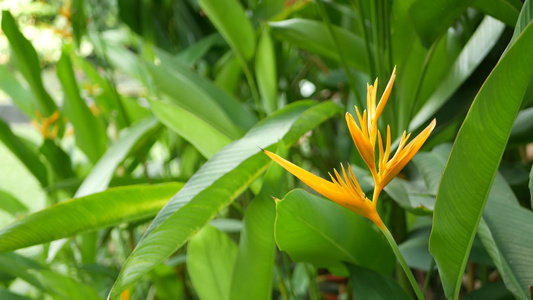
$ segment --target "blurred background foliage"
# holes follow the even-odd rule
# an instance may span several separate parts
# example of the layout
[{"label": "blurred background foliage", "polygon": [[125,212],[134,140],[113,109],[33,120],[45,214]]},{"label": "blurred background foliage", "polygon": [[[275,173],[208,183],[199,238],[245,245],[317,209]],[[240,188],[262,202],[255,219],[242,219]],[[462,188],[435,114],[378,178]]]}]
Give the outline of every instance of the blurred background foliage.
[{"label": "blurred background foliage", "polygon": [[532,6],[529,0],[426,1],[358,0],[155,0],[79,0],[61,1],[3,0],[0,42],[0,281],[0,299],[202,299],[408,299],[414,295],[381,234],[364,219],[315,195],[309,190],[290,190],[303,185],[267,159],[258,147],[267,148],[324,177],[340,162],[350,161],[365,193],[372,190],[372,180],[353,144],[343,119],[343,113],[366,109],[366,85],[379,77],[378,96],[382,93],[394,67],[398,68],[396,83],[379,125],[382,131],[390,124],[395,148],[404,129],[415,134],[436,117],[437,127],[421,151],[381,196],[379,210],[429,299],[529,299],[528,287],[533,283],[533,214],[531,210],[533,143],[533,50]]}]

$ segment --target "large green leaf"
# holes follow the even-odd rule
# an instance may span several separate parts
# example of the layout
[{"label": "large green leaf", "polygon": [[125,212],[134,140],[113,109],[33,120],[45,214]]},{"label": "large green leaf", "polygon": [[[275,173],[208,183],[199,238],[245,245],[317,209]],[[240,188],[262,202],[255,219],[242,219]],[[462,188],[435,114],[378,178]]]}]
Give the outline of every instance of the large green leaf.
[{"label": "large green leaf", "polygon": [[342,267],[344,261],[369,268],[389,275],[394,267],[395,257],[390,247],[381,232],[365,219],[333,202],[300,189],[295,189],[287,194],[284,199],[276,201],[276,210],[275,237],[279,249],[288,253],[295,262],[309,262],[318,267],[331,267],[335,268]]},{"label": "large green leaf", "polygon": [[63,109],[64,114],[68,117],[74,128],[76,143],[92,162],[96,163],[106,150],[107,141],[107,137],[105,129],[101,122],[98,121],[87,106],[84,100],[81,98],[71,61],[65,49],[57,65],[57,73],[65,94]]},{"label": "large green leaf", "polygon": [[[245,211],[243,222],[243,226],[240,236],[239,247],[234,270],[233,272],[229,299],[240,300],[248,300],[250,295],[254,295],[258,299],[271,299],[275,251],[274,229],[275,215],[275,204],[271,196],[285,194],[285,190],[283,180],[285,172],[283,168],[277,164],[270,164],[264,177],[260,193],[255,197]],[[278,149],[277,154],[285,158],[288,152],[284,144],[281,140],[278,144]],[[254,280],[249,280],[249,278],[254,278]]]},{"label": "large green leaf", "polygon": [[32,45],[19,30],[15,20],[9,11],[5,10],[2,13],[2,22],[1,26],[3,32],[9,41],[10,46],[12,49],[12,57],[15,61],[17,67],[24,77],[33,91],[35,98],[30,99],[35,100],[34,107],[41,112],[46,117],[54,113],[57,109],[56,105],[45,89],[42,80],[40,63],[36,52]]},{"label": "large green leaf", "polygon": [[25,143],[12,132],[8,124],[7,124],[0,118],[0,139],[5,146],[17,157],[36,178],[42,186],[48,186],[47,171],[45,165],[42,163],[36,153],[27,147]]},{"label": "large green leaf", "polygon": [[346,266],[350,274],[350,279],[352,280],[353,294],[353,299],[382,299],[384,300],[389,299],[410,300],[411,298],[399,284],[390,277],[385,276],[369,269],[352,264],[346,263]]},{"label": "large green leaf", "polygon": [[431,96],[427,99],[422,107],[414,117],[410,120],[409,131],[413,131],[426,122],[444,105],[459,88],[473,73],[493,47],[505,28],[505,25],[499,21],[490,17],[485,17],[474,33],[455,60],[451,68],[439,84]]},{"label": "large green leaf", "polygon": [[155,215],[164,205],[183,185],[182,183],[170,183],[159,185],[138,185],[114,188],[107,191],[65,201],[25,217],[0,230],[0,253],[7,252],[71,236],[86,231],[90,231],[127,222],[144,219]]},{"label": "large green leaf", "polygon": [[276,143],[281,137],[288,144],[292,144],[303,134],[332,116],[339,113],[340,107],[330,101],[312,107],[313,102],[307,101],[301,101],[292,104],[273,114],[250,130],[244,137],[227,146],[210,159],[188,182],[186,186],[164,207],[150,226],[143,238],[134,251],[126,261],[119,275],[111,292],[112,297],[116,296],[184,244],[193,234],[197,230],[203,226],[236,197],[267,167],[269,160],[258,147],[265,148]]},{"label": "large green leaf", "polygon": [[533,56],[528,55],[533,47],[533,25],[529,24],[514,43],[502,57],[482,87],[475,99],[457,137],[442,179],[436,201],[434,213],[434,224],[430,240],[430,250],[437,262],[447,298],[457,299],[460,286],[460,282],[476,230],[495,175],[523,97],[533,72]]},{"label": "large green leaf", "polygon": [[161,122],[188,141],[206,158],[210,158],[217,152],[232,141],[229,137],[225,135],[212,126],[188,111],[178,106],[163,102],[149,100],[152,111]]},{"label": "large green leaf", "polygon": [[191,238],[188,248],[187,263],[187,268],[193,284],[201,300],[214,300],[229,299],[230,286],[231,278],[237,253],[237,247],[233,241],[224,233],[208,224],[202,228],[198,233]]},{"label": "large green leaf", "polygon": [[435,0],[433,1],[417,0],[411,6],[409,10],[410,19],[414,26],[423,44],[428,47],[438,38],[445,33],[447,29],[451,26],[458,17],[465,12],[467,8],[473,0]]},{"label": "large green leaf", "polygon": [[155,118],[149,118],[132,125],[132,126],[121,131],[119,139],[114,144],[110,146],[91,171],[77,191],[75,197],[80,197],[99,192],[106,189],[117,167],[125,158],[135,145],[144,137],[148,135],[158,128],[160,124]]},{"label": "large green leaf", "polygon": [[245,14],[244,9],[238,0],[228,0],[224,1],[212,0],[199,0],[199,4],[213,24],[235,52],[247,61],[253,57],[255,50],[255,34],[251,24]]},{"label": "large green leaf", "polygon": [[[322,22],[305,19],[290,19],[285,21],[275,22],[268,23],[272,30],[274,36],[295,46],[335,60],[340,61],[340,57],[336,47],[326,27]],[[364,42],[362,38],[340,27],[332,26],[338,39],[340,48],[343,52],[343,56],[348,64],[364,72],[368,72],[368,62],[366,58]]]}]

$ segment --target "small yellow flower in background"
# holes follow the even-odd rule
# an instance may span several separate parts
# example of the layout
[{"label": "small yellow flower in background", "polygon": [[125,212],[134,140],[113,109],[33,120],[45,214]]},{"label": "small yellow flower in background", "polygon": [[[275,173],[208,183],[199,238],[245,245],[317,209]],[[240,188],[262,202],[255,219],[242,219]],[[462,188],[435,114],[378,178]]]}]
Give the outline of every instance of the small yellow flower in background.
[{"label": "small yellow flower in background", "polygon": [[59,111],[55,111],[53,114],[48,117],[44,117],[44,116],[40,111],[36,111],[37,120],[32,120],[32,124],[42,135],[44,139],[55,139],[57,136],[59,128],[58,124],[56,124],[60,116]]},{"label": "small yellow flower in background", "polygon": [[[327,198],[339,204],[372,221],[382,230],[387,229],[377,212],[377,202],[379,195],[385,186],[399,173],[418,151],[430,135],[436,124],[435,118],[417,137],[407,144],[410,135],[404,132],[394,156],[390,160],[391,140],[390,126],[387,126],[387,138],[384,146],[381,134],[377,126],[378,120],[388,100],[396,75],[396,68],[394,68],[391,78],[377,106],[376,99],[378,80],[372,85],[368,85],[367,102],[367,108],[361,115],[357,107],[355,107],[360,127],[350,113],[346,113],[346,121],[353,140],[361,156],[369,168],[375,183],[375,187],[372,199],[367,198],[357,181],[349,164],[347,164],[348,173],[341,163],[342,176],[334,169],[335,177],[330,174],[331,182],[321,178],[301,168],[269,151],[263,150],[270,158],[313,189]],[[376,138],[379,152],[378,164],[376,167]]]}]

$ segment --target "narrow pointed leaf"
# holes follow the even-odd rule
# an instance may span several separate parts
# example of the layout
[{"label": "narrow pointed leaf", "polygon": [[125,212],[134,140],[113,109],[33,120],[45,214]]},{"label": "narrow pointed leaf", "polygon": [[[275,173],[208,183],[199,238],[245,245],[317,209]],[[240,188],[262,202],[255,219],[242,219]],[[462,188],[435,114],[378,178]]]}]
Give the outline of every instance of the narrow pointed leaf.
[{"label": "narrow pointed leaf", "polygon": [[246,17],[244,9],[239,1],[235,0],[217,1],[219,0],[198,0],[200,6],[215,27],[221,34],[236,53],[241,56],[247,61],[253,57],[255,50],[255,34],[251,24],[247,17]]},{"label": "narrow pointed leaf", "polygon": [[12,49],[13,58],[17,67],[28,83],[34,93],[35,99],[34,108],[38,109],[45,117],[49,116],[57,110],[57,106],[47,92],[44,87],[41,76],[41,69],[39,60],[36,51],[32,45],[24,36],[20,31],[15,20],[9,11],[5,10],[2,13],[2,30],[9,41],[10,46]]},{"label": "narrow pointed leaf", "polygon": [[[340,61],[340,57],[336,50],[337,49],[325,25],[321,22],[305,19],[291,19],[289,20],[269,23],[274,36],[295,46],[326,57]],[[340,44],[340,48],[344,53],[344,57],[349,65],[358,69],[364,72],[368,72],[368,63],[366,60],[365,48],[363,39],[356,35],[340,27],[334,26],[333,28],[338,38]]]},{"label": "narrow pointed leaf", "polygon": [[149,102],[152,111],[161,122],[188,141],[206,158],[210,158],[221,149],[233,140],[212,126],[188,111],[178,106],[163,102],[150,100]]},{"label": "narrow pointed leaf", "polygon": [[77,191],[75,197],[80,197],[99,192],[104,191],[107,187],[117,167],[125,158],[134,146],[145,136],[157,129],[160,124],[155,118],[149,118],[132,125],[132,126],[121,131],[121,135],[117,141],[107,149],[106,153],[101,158],[91,171]]},{"label": "narrow pointed leaf", "polygon": [[227,146],[210,159],[188,182],[184,188],[164,207],[149,227],[143,238],[134,251],[127,259],[111,292],[111,297],[116,297],[131,284],[162,261],[180,247],[192,236],[194,232],[202,227],[222,209],[232,201],[260,174],[264,171],[270,161],[260,150],[259,146],[265,148],[275,143],[282,138],[288,145],[296,142],[299,137],[306,132],[332,116],[340,112],[340,107],[330,101],[315,106],[309,101],[301,101],[292,104],[273,114],[250,130],[244,137]]},{"label": "narrow pointed leaf", "polygon": [[258,44],[255,65],[255,71],[259,90],[263,106],[266,112],[270,113],[276,110],[277,106],[277,89],[278,91],[277,79],[276,60],[273,42],[269,32],[268,27],[265,27]]},{"label": "narrow pointed leaf", "polygon": [[173,58],[166,52],[156,48],[155,52],[162,63],[171,67],[176,72],[181,74],[180,78],[188,78],[185,82],[187,84],[193,85],[204,92],[215,103],[221,108],[236,125],[242,129],[247,130],[257,123],[258,119],[252,112],[244,107],[240,101],[217,86],[211,81],[200,75]]},{"label": "narrow pointed leaf", "polygon": [[529,82],[533,74],[533,56],[528,55],[533,47],[533,27],[530,23],[502,57],[478,93],[460,130],[453,148],[440,185],[434,212],[434,224],[430,240],[430,250],[437,263],[447,298],[457,299],[464,269],[482,212],[506,145],[513,125]]},{"label": "narrow pointed leaf", "polygon": [[115,188],[99,193],[66,201],[29,215],[0,230],[0,253],[11,251],[72,236],[81,232],[96,230],[102,228],[151,217],[155,215],[183,185],[182,183],[169,183],[160,185],[138,185]]},{"label": "narrow pointed leaf", "polygon": [[92,162],[96,163],[106,150],[107,140],[106,132],[102,123],[98,121],[86,104],[84,100],[81,98],[71,61],[68,55],[64,50],[58,63],[57,68],[57,73],[65,94],[63,109],[64,113],[74,127],[74,131],[76,143]]},{"label": "narrow pointed leaf", "polygon": [[503,23],[491,17],[485,17],[472,36],[455,60],[453,64],[448,72],[438,85],[436,90],[433,93],[426,101],[422,107],[409,123],[409,131],[414,131],[430,119],[451,97],[472,74],[497,42],[505,27]]}]

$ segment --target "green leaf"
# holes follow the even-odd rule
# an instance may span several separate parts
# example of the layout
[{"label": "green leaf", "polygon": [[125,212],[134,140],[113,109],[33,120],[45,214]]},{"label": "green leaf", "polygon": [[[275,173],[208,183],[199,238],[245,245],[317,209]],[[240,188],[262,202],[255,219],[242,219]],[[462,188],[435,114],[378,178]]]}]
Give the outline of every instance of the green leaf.
[{"label": "green leaf", "polygon": [[496,43],[505,28],[503,23],[490,17],[485,17],[474,33],[455,60],[452,66],[440,83],[415,116],[410,120],[409,131],[414,131],[430,119],[451,97],[472,74],[485,58]]},{"label": "green leaf", "polygon": [[528,26],[530,22],[533,18],[533,5],[531,0],[526,0],[523,5],[518,18],[513,35],[508,47],[513,44],[520,35],[524,29]]},{"label": "green leaf", "polygon": [[0,118],[0,139],[5,146],[17,157],[36,178],[40,182],[41,186],[48,186],[47,171],[45,165],[42,163],[36,153],[29,149],[25,143],[12,132],[8,124],[7,124]]},{"label": "green leaf", "polygon": [[107,187],[117,167],[125,158],[135,145],[144,137],[149,136],[161,126],[155,118],[149,118],[134,124],[128,128],[121,130],[119,139],[114,144],[110,146],[93,168],[89,174],[85,179],[77,191],[75,197],[80,197],[99,192],[104,191]]},{"label": "green leaf", "polygon": [[225,43],[219,33],[214,33],[210,35],[203,38],[194,44],[179,53],[176,57],[182,61],[189,66],[193,65],[209,51],[213,46],[218,45],[224,45]]},{"label": "green leaf", "polygon": [[[290,19],[285,21],[275,22],[268,23],[274,36],[279,39],[295,46],[326,57],[340,61],[340,57],[336,47],[325,25],[321,22],[305,19]],[[365,48],[363,39],[356,35],[340,27],[332,26],[334,30],[347,63],[351,66],[368,73],[368,63],[366,60]]]},{"label": "green leaf", "polygon": [[154,87],[169,97],[161,99],[167,99],[174,104],[179,106],[188,111],[211,126],[217,129],[232,140],[241,137],[244,131],[235,125],[228,116],[205,91],[195,84],[191,78],[164,64],[159,65],[147,64],[147,69],[154,80]]},{"label": "green leaf", "polygon": [[35,100],[34,107],[41,112],[46,118],[58,110],[56,105],[45,89],[41,77],[41,69],[37,54],[31,43],[27,40],[19,30],[15,20],[9,11],[5,10],[2,13],[2,22],[1,26],[3,32],[9,41],[10,46],[12,49],[12,57],[15,61],[17,67],[24,77],[30,86],[35,98],[30,99]]},{"label": "green leaf", "polygon": [[464,13],[473,0],[435,0],[433,1],[417,0],[410,6],[409,11],[410,19],[414,26],[418,34],[423,45],[428,47],[437,39],[446,32],[446,31],[455,21],[460,15]]},{"label": "green leaf", "polygon": [[221,149],[232,141],[229,137],[225,135],[212,126],[188,111],[178,106],[158,101],[149,100],[152,111],[161,122],[188,141],[206,158],[210,158]]},{"label": "green leaf", "polygon": [[5,211],[7,212],[13,216],[17,216],[19,214],[23,214],[27,212],[28,211],[28,207],[21,202],[16,198],[10,194],[6,192],[0,190],[0,209]]},{"label": "green leaf", "polygon": [[217,63],[218,66],[220,62],[220,69],[216,75],[214,82],[216,86],[231,94],[233,93],[237,85],[242,74],[242,67],[237,57],[230,53],[229,57],[225,54]]},{"label": "green leaf", "polygon": [[516,119],[512,128],[511,133],[509,140],[509,144],[525,144],[529,143],[533,141],[533,136],[531,133],[533,130],[533,107],[520,111]]},{"label": "green leaf", "polygon": [[[250,295],[254,295],[258,299],[271,299],[275,251],[274,224],[276,215],[275,210],[275,204],[271,196],[282,195],[286,192],[282,181],[286,172],[282,167],[277,164],[270,164],[263,179],[263,184],[260,192],[252,201],[245,211],[239,244],[239,248],[231,283],[230,295],[229,299],[239,300],[240,299],[247,300]],[[278,144],[278,149],[277,154],[286,158],[287,152],[284,144],[281,140]],[[252,281],[248,278],[255,278]]]},{"label": "green leaf", "polygon": [[123,223],[143,219],[154,216],[165,204],[183,185],[182,183],[170,183],[159,185],[136,185],[109,189],[107,191],[65,201],[27,216],[0,230],[0,253],[7,252],[72,236],[81,232],[90,231]]},{"label": "green leaf", "polygon": [[477,9],[503,22],[507,25],[511,26],[515,26],[519,15],[520,10],[507,1],[505,0],[476,0],[472,3],[472,7]]},{"label": "green leaf", "polygon": [[329,101],[312,107],[313,102],[307,101],[301,101],[292,104],[276,112],[261,122],[252,129],[242,138],[225,147],[203,165],[201,169],[188,181],[186,186],[164,207],[152,223],[132,254],[127,259],[111,292],[111,297],[115,297],[126,288],[184,244],[192,235],[239,195],[267,167],[269,160],[258,147],[265,148],[274,144],[281,138],[288,144],[296,142],[299,137],[306,132],[332,116],[340,112],[340,107]]},{"label": "green leaf", "polygon": [[533,237],[531,233],[533,229],[533,212],[520,206],[511,189],[507,184],[501,175],[497,175],[489,196],[487,202],[478,231],[481,240],[495,264],[507,287],[518,299],[528,299],[529,295],[528,288],[533,281],[533,258],[531,255],[531,249],[533,249]]},{"label": "green leaf", "polygon": [[391,274],[394,267],[395,257],[383,234],[369,222],[355,213],[331,201],[311,194],[301,189],[295,189],[287,194],[284,199],[276,201],[276,210],[275,237],[279,249],[288,253],[295,262],[309,262],[318,267],[331,267],[335,268],[342,267],[344,262],[348,262],[362,266],[387,274]]},{"label": "green leaf", "polygon": [[277,92],[278,88],[277,81],[276,59],[275,55],[273,42],[269,32],[268,27],[265,27],[258,44],[255,65],[255,70],[259,91],[261,95],[262,102],[264,109],[267,113],[271,113],[277,109]]},{"label": "green leaf", "polygon": [[0,299],[9,300],[31,300],[31,298],[30,298],[13,293],[8,290],[4,289],[5,288],[0,287]]},{"label": "green leaf", "polygon": [[44,289],[44,287],[36,276],[30,272],[34,269],[42,269],[43,267],[33,261],[15,253],[2,253],[0,256],[0,270],[5,272],[17,278],[19,278],[36,287],[42,290]]},{"label": "green leaf", "polygon": [[353,294],[353,299],[389,299],[410,300],[411,298],[402,287],[399,286],[397,282],[392,279],[391,277],[385,276],[369,269],[348,263],[345,264],[350,274],[350,278],[352,282]]},{"label": "green leaf", "polygon": [[75,177],[70,156],[53,140],[49,139],[44,139],[43,143],[39,149],[40,153],[44,155],[52,167],[53,170],[59,179],[69,179]]},{"label": "green leaf", "polygon": [[34,97],[32,93],[27,89],[23,87],[19,81],[14,75],[12,71],[8,69],[5,65],[0,65],[0,89],[4,91],[12,100],[13,102],[28,118],[33,119],[35,118],[35,109],[32,105],[36,102],[32,98]]},{"label": "green leaf", "polygon": [[237,247],[234,242],[230,240],[226,234],[211,226],[207,225],[202,228],[197,234],[193,236],[189,243],[187,261],[187,267],[191,280],[200,299],[211,300],[229,299],[230,283],[237,252]]},{"label": "green leaf", "polygon": [[74,128],[76,143],[92,162],[96,163],[106,150],[107,136],[104,127],[95,117],[87,106],[84,100],[81,98],[71,61],[66,50],[64,50],[57,65],[57,73],[65,94],[63,109],[64,113],[72,124]]},{"label": "green leaf", "polygon": [[230,95],[218,87],[212,82],[204,77],[203,77],[175,59],[165,52],[156,48],[155,52],[161,61],[161,63],[171,68],[175,74],[177,80],[184,85],[194,87],[194,89],[201,91],[202,97],[207,97],[211,102],[217,104],[209,104],[212,106],[222,109],[225,114],[231,119],[233,123],[242,129],[247,130],[257,123],[257,117],[243,106],[240,101]]},{"label": "green leaf", "polygon": [[533,56],[527,55],[533,47],[533,27],[531,23],[502,57],[478,93],[458,134],[442,179],[436,201],[434,213],[434,224],[430,240],[430,250],[438,265],[446,296],[456,300],[460,287],[460,282],[476,230],[495,175],[526,89],[533,73]]},{"label": "green leaf", "polygon": [[253,57],[255,50],[255,34],[251,24],[247,17],[246,17],[244,9],[238,0],[228,0],[224,1],[212,0],[199,0],[198,3],[209,19],[235,52],[247,61],[248,61]]},{"label": "green leaf", "polygon": [[100,300],[102,299],[92,287],[76,280],[68,276],[62,275],[49,270],[42,269],[40,270],[32,271],[44,286],[48,293],[59,296],[63,299],[80,300]]}]

